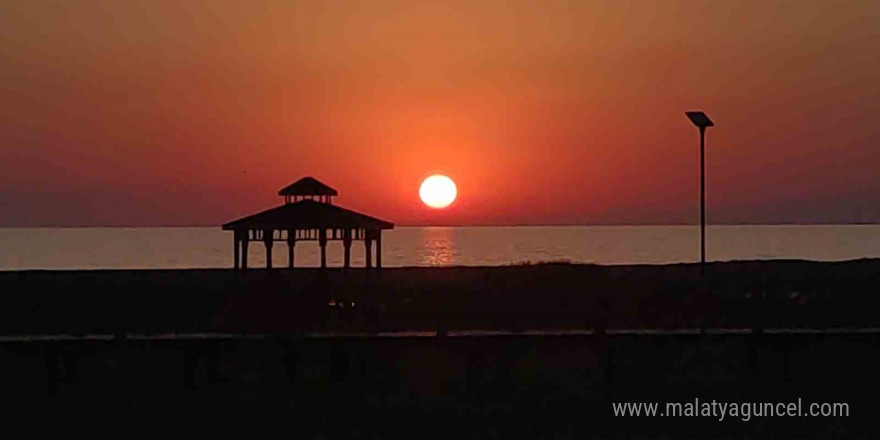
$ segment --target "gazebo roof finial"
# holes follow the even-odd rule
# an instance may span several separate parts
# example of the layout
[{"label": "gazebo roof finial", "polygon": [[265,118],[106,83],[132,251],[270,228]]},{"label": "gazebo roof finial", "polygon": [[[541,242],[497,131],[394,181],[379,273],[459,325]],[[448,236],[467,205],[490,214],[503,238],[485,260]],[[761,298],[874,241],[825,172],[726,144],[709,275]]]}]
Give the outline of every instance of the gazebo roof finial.
[{"label": "gazebo roof finial", "polygon": [[338,196],[338,192],[333,188],[310,176],[302,178],[278,191],[278,195],[285,197],[285,203],[295,202],[299,199],[317,199],[325,203],[331,203],[331,197]]}]

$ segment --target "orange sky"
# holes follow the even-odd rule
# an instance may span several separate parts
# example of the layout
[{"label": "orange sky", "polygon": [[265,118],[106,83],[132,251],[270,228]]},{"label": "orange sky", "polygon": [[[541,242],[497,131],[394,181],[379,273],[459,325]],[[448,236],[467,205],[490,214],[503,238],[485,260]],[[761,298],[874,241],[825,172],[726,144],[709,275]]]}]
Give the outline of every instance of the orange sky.
[{"label": "orange sky", "polygon": [[[880,2],[774,1],[727,2],[694,1],[374,2],[276,1],[125,1],[16,2],[5,6],[0,23],[0,225],[215,225],[281,202],[276,190],[304,175],[313,175],[340,190],[339,203],[402,224],[633,224],[694,223],[698,221],[698,135],[682,112],[702,108],[718,123],[707,135],[708,218],[711,223],[818,222],[880,222]],[[446,211],[428,210],[418,199],[419,179],[437,171],[449,174],[459,185],[459,199]]]}]

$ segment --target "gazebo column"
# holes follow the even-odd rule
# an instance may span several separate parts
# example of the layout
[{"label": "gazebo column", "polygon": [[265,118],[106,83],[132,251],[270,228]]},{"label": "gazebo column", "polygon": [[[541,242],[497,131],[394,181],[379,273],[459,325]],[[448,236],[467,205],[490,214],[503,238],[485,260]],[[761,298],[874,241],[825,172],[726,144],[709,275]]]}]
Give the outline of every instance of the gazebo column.
[{"label": "gazebo column", "polygon": [[327,232],[326,228],[322,227],[319,231],[320,258],[321,268],[326,268],[326,258]]},{"label": "gazebo column", "polygon": [[376,232],[376,267],[380,269],[382,266],[382,246],[381,248],[382,241],[381,236],[382,238],[382,231],[380,230]]},{"label": "gazebo column", "polygon": [[240,263],[240,245],[241,239],[239,230],[234,230],[233,251],[234,269],[239,269]]},{"label": "gazebo column", "polygon": [[365,258],[366,262],[365,264],[366,268],[372,268],[372,236],[370,231],[365,231],[364,237],[365,253]]},{"label": "gazebo column", "polygon": [[245,230],[245,231],[241,240],[241,269],[247,269],[248,265],[248,255],[249,235],[249,231]]},{"label": "gazebo column", "polygon": [[273,230],[263,230],[263,239],[266,251],[266,268],[270,270],[273,266],[272,261],[272,248],[274,243],[273,238]]},{"label": "gazebo column", "polygon": [[352,240],[352,231],[349,227],[343,230],[344,258],[344,267],[349,269],[350,265],[350,255]]},{"label": "gazebo column", "polygon": [[288,229],[287,232],[288,260],[288,266],[290,269],[294,268],[295,248],[295,230],[292,229]]}]

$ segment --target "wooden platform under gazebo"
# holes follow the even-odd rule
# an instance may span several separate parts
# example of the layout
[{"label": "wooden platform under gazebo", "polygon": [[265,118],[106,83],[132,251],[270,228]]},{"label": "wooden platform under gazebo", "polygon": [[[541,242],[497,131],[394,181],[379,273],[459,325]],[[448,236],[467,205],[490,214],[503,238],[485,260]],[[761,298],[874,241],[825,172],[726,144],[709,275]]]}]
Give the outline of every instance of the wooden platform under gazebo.
[{"label": "wooden platform under gazebo", "polygon": [[294,268],[296,243],[303,241],[317,241],[320,247],[320,267],[326,268],[326,247],[328,241],[342,241],[344,248],[344,258],[343,267],[351,267],[351,245],[353,241],[362,240],[365,246],[365,266],[370,269],[373,265],[372,250],[375,241],[375,264],[378,269],[382,267],[382,231],[394,227],[393,223],[337,206],[332,204],[332,198],[339,195],[336,190],[311,177],[305,177],[280,190],[278,194],[284,197],[284,204],[225,224],[221,229],[234,231],[234,268],[246,269],[248,265],[248,248],[250,241],[263,242],[266,252],[266,268],[273,268],[272,249],[276,242],[286,243],[288,247],[288,268]]}]

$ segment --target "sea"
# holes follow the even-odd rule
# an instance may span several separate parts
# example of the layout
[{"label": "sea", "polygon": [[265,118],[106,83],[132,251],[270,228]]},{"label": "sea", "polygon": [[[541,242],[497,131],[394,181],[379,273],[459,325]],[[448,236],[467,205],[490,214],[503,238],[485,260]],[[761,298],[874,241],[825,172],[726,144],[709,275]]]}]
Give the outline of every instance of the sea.
[{"label": "sea", "polygon": [[[383,234],[383,267],[421,266],[490,266],[561,262],[608,264],[658,264],[699,261],[700,243],[698,226],[511,226],[507,227],[398,227]],[[115,228],[0,228],[0,270],[53,269],[228,268],[233,264],[233,233],[214,227]],[[880,225],[727,225],[707,227],[707,259],[711,261],[770,259],[801,259],[821,261],[836,261],[880,256]],[[314,267],[319,265],[319,248],[317,242],[300,242],[296,246],[296,267]],[[265,266],[265,249],[260,242],[249,245],[249,267]],[[327,247],[328,266],[341,266],[343,257],[342,243],[331,241]],[[287,251],[285,243],[278,243],[272,248],[275,267],[287,266]],[[355,242],[352,247],[352,265],[363,266],[365,258],[363,242]]]}]

